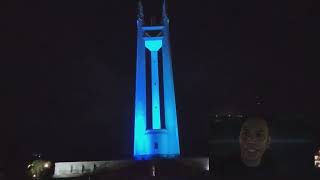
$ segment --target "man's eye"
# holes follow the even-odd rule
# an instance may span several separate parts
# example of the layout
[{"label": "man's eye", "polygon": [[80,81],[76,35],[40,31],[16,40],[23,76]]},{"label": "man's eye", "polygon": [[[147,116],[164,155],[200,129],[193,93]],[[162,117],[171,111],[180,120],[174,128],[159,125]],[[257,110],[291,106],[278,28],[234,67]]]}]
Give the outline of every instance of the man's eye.
[{"label": "man's eye", "polygon": [[264,134],[262,133],[257,133],[256,136],[258,138],[264,138]]},{"label": "man's eye", "polygon": [[247,139],[249,137],[249,133],[248,132],[244,132],[242,135],[242,137]]}]

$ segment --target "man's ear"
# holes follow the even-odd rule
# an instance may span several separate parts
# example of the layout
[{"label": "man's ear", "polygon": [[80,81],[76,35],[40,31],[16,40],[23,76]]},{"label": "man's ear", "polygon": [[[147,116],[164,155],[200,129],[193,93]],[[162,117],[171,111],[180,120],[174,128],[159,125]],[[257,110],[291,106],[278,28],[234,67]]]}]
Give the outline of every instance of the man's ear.
[{"label": "man's ear", "polygon": [[270,137],[272,136],[268,136],[267,142],[266,146],[267,144],[267,148],[270,148],[272,138]]}]

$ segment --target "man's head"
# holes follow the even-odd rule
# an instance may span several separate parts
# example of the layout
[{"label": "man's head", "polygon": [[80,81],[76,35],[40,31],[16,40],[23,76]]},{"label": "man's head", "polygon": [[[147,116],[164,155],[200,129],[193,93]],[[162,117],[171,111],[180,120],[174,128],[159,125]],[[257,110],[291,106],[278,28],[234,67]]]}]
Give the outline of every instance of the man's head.
[{"label": "man's head", "polygon": [[259,166],[259,165],[266,150],[269,146],[271,141],[271,138],[269,133],[269,129],[267,123],[264,118],[260,117],[251,117],[253,118],[248,118],[243,124],[241,128],[239,139],[241,152],[241,158],[244,163],[248,166],[253,167]]}]

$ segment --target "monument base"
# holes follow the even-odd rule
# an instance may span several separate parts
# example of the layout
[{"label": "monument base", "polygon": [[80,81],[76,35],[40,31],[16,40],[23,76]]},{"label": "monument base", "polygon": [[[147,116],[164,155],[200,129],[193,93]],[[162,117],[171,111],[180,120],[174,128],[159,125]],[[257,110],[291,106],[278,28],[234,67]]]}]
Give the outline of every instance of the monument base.
[{"label": "monument base", "polygon": [[201,176],[201,177],[209,175],[209,158],[205,157],[206,158],[185,158],[163,159],[162,158],[149,160],[130,160],[108,161],[75,162],[55,163],[55,170],[53,178],[74,178],[79,177],[88,176],[92,179],[123,179],[137,177],[189,177],[193,176],[196,177]]}]

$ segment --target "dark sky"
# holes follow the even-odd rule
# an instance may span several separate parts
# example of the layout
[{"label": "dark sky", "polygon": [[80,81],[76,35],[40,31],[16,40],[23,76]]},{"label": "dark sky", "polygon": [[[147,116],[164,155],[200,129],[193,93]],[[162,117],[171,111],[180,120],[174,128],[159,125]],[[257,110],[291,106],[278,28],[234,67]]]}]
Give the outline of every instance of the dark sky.
[{"label": "dark sky", "polygon": [[[133,141],[133,124],[136,41],[136,0],[79,1],[51,1],[25,2],[11,1],[3,4],[1,14],[1,51],[0,55],[1,97],[1,129],[4,134],[2,138],[12,155],[40,152],[55,160],[117,159],[131,156]],[[261,99],[263,110],[271,113],[318,112],[319,93],[318,68],[313,61],[319,60],[320,24],[319,14],[313,1],[285,1],[281,0],[265,1],[214,0],[198,1],[168,1],[168,5],[176,96],[182,153],[187,156],[204,154],[207,140],[207,124],[211,113],[221,110],[254,111],[257,96]],[[147,15],[160,15],[161,1],[145,0],[145,10]]]}]

